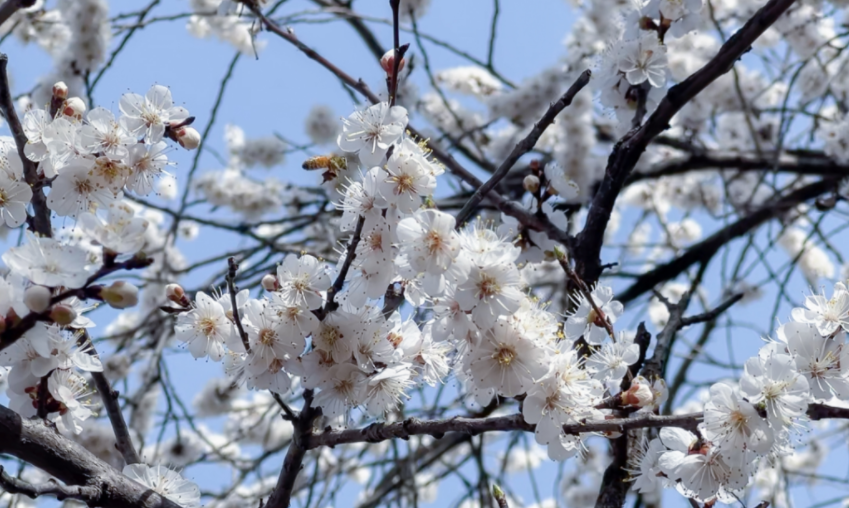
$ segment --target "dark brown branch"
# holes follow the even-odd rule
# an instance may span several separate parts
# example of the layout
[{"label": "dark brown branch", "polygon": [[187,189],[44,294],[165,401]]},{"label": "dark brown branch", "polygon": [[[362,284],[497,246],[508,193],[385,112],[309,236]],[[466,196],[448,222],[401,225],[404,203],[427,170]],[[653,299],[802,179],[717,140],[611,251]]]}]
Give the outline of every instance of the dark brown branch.
[{"label": "dark brown branch", "polygon": [[664,365],[675,336],[680,329],[684,326],[683,321],[683,314],[689,305],[694,289],[692,287],[689,291],[683,294],[677,303],[672,303],[661,295],[659,293],[656,295],[666,307],[669,313],[669,317],[663,329],[657,336],[656,344],[651,358],[646,361],[641,373],[645,377],[650,380],[663,376]]},{"label": "dark brown branch", "polygon": [[[259,9],[251,7],[252,12],[259,18],[267,29],[295,46],[307,56],[322,65],[344,83],[364,96],[374,105],[381,101],[362,80],[356,80],[323,57],[313,49],[303,43],[292,33],[280,28],[266,17]],[[523,225],[537,231],[543,231],[552,239],[568,246],[572,244],[572,237],[549,222],[546,217],[532,214],[516,203],[508,201],[495,192],[490,192],[486,197],[502,212],[519,220]],[[430,146],[433,156],[454,174],[476,189],[484,184],[454,159],[451,155],[435,146]],[[427,139],[411,126],[406,129],[414,136],[421,140]]]},{"label": "dark brown branch", "polygon": [[233,318],[238,334],[245,349],[246,353],[250,353],[249,337],[243,326],[237,303],[237,288],[235,284],[235,279],[239,266],[236,262],[234,257],[228,257],[228,273],[226,277],[226,281],[231,302]]},{"label": "dark brown branch", "polygon": [[0,24],[4,23],[20,9],[34,6],[37,0],[5,0],[0,6]]},{"label": "dark brown branch", "polygon": [[770,0],[738,31],[722,46],[717,54],[704,66],[681,83],[672,87],[654,112],[642,126],[632,130],[616,144],[608,160],[604,178],[590,205],[585,226],[577,240],[576,257],[576,271],[587,283],[595,283],[601,272],[600,255],[604,236],[615,202],[627,178],[650,142],[668,127],[672,118],[680,109],[717,78],[730,70],[740,56],[749,50],[753,42],[765,31],[793,4],[795,0]]},{"label": "dark brown branch", "polygon": [[724,169],[740,171],[774,171],[790,173],[798,175],[827,176],[843,177],[849,173],[849,165],[841,164],[824,156],[817,157],[812,155],[802,156],[784,154],[776,158],[761,157],[754,154],[724,153],[695,153],[688,157],[659,164],[650,171],[631,173],[625,182],[626,186],[639,181],[683,174],[700,170],[720,170]]},{"label": "dark brown branch", "polygon": [[321,415],[321,408],[312,408],[313,396],[313,390],[304,390],[304,406],[294,424],[294,431],[292,441],[289,446],[277,484],[264,508],[289,508],[296,479],[302,467],[304,458],[308,449],[307,442],[307,437],[311,435],[314,419]]},{"label": "dark brown branch", "polygon": [[682,327],[714,320],[733,305],[742,299],[744,295],[740,293],[733,296],[715,308],[703,313],[696,315],[683,317],[681,320],[681,325]]},{"label": "dark brown branch", "polygon": [[524,139],[519,142],[487,182],[480,186],[456,216],[457,228],[461,226],[472,214],[477,206],[496,186],[508,173],[520,158],[534,148],[539,139],[547,128],[553,123],[558,114],[571,104],[574,98],[589,82],[591,75],[591,70],[585,70],[562,96],[559,100],[552,104]]},{"label": "dark brown branch", "polygon": [[[52,237],[52,228],[50,220],[50,213],[38,174],[38,165],[26,157],[24,149],[28,141],[16,112],[7,75],[8,55],[0,53],[0,110],[7,121],[15,142],[18,154],[22,162],[25,180],[32,188],[32,202],[34,215],[31,219],[31,229],[40,236],[47,237]],[[25,4],[31,6],[33,2],[7,0],[0,8],[0,23]],[[10,12],[6,12],[9,8],[14,9]],[[15,7],[8,7],[11,3]]]},{"label": "dark brown branch", "polygon": [[89,504],[109,508],[179,508],[179,505],[146,488],[123,475],[78,444],[60,435],[51,427],[38,420],[24,419],[11,410],[0,404],[0,453],[12,455],[41,469],[70,486],[76,485],[98,489],[100,495]]},{"label": "dark brown branch", "polygon": [[783,212],[833,189],[836,184],[835,179],[823,179],[792,191],[782,197],[778,197],[746,216],[718,231],[691,247],[680,256],[638,277],[634,283],[624,291],[617,295],[617,299],[624,304],[632,301],[661,283],[672,280],[696,263],[707,263],[721,247],[733,240],[744,235]]},{"label": "dark brown branch", "polygon": [[[449,433],[460,433],[472,436],[491,431],[518,431],[534,432],[535,426],[525,422],[521,413],[508,416],[481,418],[470,418],[456,417],[444,420],[421,420],[414,418],[391,424],[376,423],[361,429],[350,429],[309,435],[303,440],[307,449],[351,443],[364,442],[374,443],[392,439],[407,439],[415,435],[430,435],[438,439]],[[575,435],[598,432],[623,432],[630,429],[666,427],[676,427],[693,428],[701,419],[701,413],[691,413],[683,415],[657,416],[651,413],[632,418],[619,418],[564,425],[563,429],[565,433]]]},{"label": "dark brown branch", "polygon": [[[125,420],[122,413],[118,400],[119,393],[112,389],[111,385],[103,373],[104,372],[90,372],[98,392],[100,396],[114,432],[116,439],[116,446],[127,464],[133,464],[142,462],[134,446]],[[89,354],[93,356],[97,356],[97,352],[92,343],[87,330],[84,330],[80,340],[90,346]]]},{"label": "dark brown branch", "polygon": [[347,246],[344,263],[340,269],[336,279],[331,287],[327,292],[327,300],[324,308],[320,311],[319,319],[323,319],[327,314],[337,309],[339,304],[335,301],[335,297],[342,288],[348,273],[356,256],[356,249],[360,241],[365,219],[364,216],[359,216],[355,231]]},{"label": "dark brown branch", "polygon": [[101,495],[101,488],[94,486],[68,486],[60,484],[56,480],[51,478],[47,482],[39,484],[33,484],[12,476],[5,471],[2,465],[0,465],[0,489],[12,494],[22,494],[33,499],[44,495],[55,496],[57,500],[72,499],[80,500],[90,505],[94,506]]}]

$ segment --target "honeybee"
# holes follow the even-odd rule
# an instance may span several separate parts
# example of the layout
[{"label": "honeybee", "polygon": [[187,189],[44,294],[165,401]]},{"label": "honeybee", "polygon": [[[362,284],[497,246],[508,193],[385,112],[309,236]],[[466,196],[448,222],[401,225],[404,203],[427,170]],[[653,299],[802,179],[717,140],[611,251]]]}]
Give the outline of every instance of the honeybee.
[{"label": "honeybee", "polygon": [[344,157],[335,155],[324,155],[322,156],[317,156],[309,158],[303,163],[302,168],[306,170],[312,170],[325,169],[329,171],[347,170],[347,162]]}]

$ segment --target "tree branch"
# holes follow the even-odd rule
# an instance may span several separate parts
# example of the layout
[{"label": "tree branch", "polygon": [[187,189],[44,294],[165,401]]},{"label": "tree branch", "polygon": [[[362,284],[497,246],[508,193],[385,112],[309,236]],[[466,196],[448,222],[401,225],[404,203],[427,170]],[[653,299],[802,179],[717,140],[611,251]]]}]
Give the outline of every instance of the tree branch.
[{"label": "tree branch", "polygon": [[0,6],[0,24],[4,23],[20,9],[34,6],[37,0],[5,0]]},{"label": "tree branch", "polygon": [[707,263],[720,248],[734,239],[743,236],[780,213],[833,189],[838,181],[828,178],[799,188],[783,196],[778,197],[746,216],[718,231],[691,247],[680,256],[643,274],[624,291],[617,295],[617,299],[624,304],[630,302],[661,283],[675,278],[696,263]]},{"label": "tree branch", "polygon": [[[7,72],[8,55],[0,53],[0,110],[8,123],[14,139],[18,154],[22,162],[25,181],[33,188],[32,203],[34,214],[31,223],[31,229],[40,236],[47,237],[52,237],[52,228],[50,220],[50,213],[38,174],[38,164],[30,160],[26,157],[24,149],[28,141],[16,112],[10,89]],[[8,0],[0,8],[0,23],[25,4],[31,6],[32,2]],[[10,13],[3,9],[13,9]],[[14,7],[7,7],[12,3]]]},{"label": "tree branch", "polygon": [[59,483],[53,478],[42,484],[33,484],[12,476],[5,471],[2,465],[0,465],[0,487],[5,491],[11,494],[22,494],[33,499],[44,495],[55,496],[57,500],[72,499],[80,500],[91,506],[95,506],[101,495],[101,488],[94,486],[66,486]]},{"label": "tree branch", "polygon": [[14,456],[39,468],[70,486],[74,485],[97,488],[101,494],[89,504],[109,508],[179,508],[178,504],[163,497],[154,491],[146,488],[123,475],[78,444],[56,433],[54,429],[38,420],[24,419],[11,410],[0,404],[0,452]]},{"label": "tree branch", "polygon": [[312,408],[313,396],[313,391],[308,389],[304,393],[304,406],[294,424],[294,434],[290,444],[275,488],[264,507],[267,508],[289,508],[296,479],[301,469],[306,452],[309,448],[306,445],[306,439],[311,433],[314,420],[321,415],[321,408]]},{"label": "tree branch", "polygon": [[553,123],[558,114],[571,104],[574,98],[589,82],[591,75],[591,70],[585,70],[562,96],[555,103],[551,104],[546,112],[524,139],[519,142],[486,183],[479,187],[456,216],[457,228],[461,226],[472,214],[477,206],[484,198],[508,173],[520,158],[534,148],[539,139],[547,128]]},{"label": "tree branch", "polygon": [[234,323],[246,353],[250,353],[250,348],[248,335],[243,326],[237,304],[237,288],[235,285],[235,279],[239,266],[236,262],[234,257],[228,257],[228,272],[226,277],[226,281],[230,297]]},{"label": "tree branch", "polygon": [[[118,400],[119,393],[112,389],[111,385],[102,372],[91,372],[95,385],[100,396],[114,432],[116,439],[116,446],[122,455],[127,464],[134,464],[142,462],[134,447],[127,425],[122,413]],[[88,331],[84,329],[81,337],[81,341],[90,345],[89,355],[97,356],[97,352],[90,338]]]},{"label": "tree branch", "polygon": [[[250,9],[261,21],[268,30],[294,45],[307,56],[317,62],[328,70],[344,83],[364,96],[373,104],[380,103],[379,99],[362,80],[357,80],[323,57],[313,49],[300,41],[294,34],[280,28],[270,20],[257,8],[249,5]],[[572,237],[566,232],[551,224],[545,216],[538,216],[529,212],[516,203],[507,200],[495,192],[489,192],[486,197],[502,212],[519,220],[523,225],[537,231],[545,232],[551,239],[568,246],[572,244]],[[435,146],[429,146],[434,157],[454,174],[475,188],[481,187],[484,183],[462,166],[448,153]],[[427,139],[411,126],[406,129],[414,136],[421,140]]]},{"label": "tree branch", "polygon": [[601,273],[600,255],[605,232],[616,200],[626,180],[651,140],[667,129],[672,118],[683,106],[720,76],[729,71],[740,56],[750,49],[752,43],[765,31],[793,4],[795,0],[770,0],[738,31],[723,44],[718,53],[705,65],[681,83],[672,87],[651,116],[641,127],[633,129],[616,144],[608,160],[604,178],[590,205],[585,226],[577,238],[576,259],[576,270],[583,280],[594,283]]}]

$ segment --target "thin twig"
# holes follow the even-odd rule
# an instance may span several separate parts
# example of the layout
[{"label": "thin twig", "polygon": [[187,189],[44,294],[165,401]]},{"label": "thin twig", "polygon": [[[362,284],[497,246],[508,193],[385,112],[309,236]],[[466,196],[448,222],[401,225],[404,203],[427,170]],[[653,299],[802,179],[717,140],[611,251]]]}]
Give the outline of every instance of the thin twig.
[{"label": "thin twig", "polygon": [[456,216],[456,222],[458,229],[471,216],[477,206],[498,184],[508,173],[520,158],[534,148],[539,139],[547,128],[553,123],[558,114],[571,104],[574,98],[589,82],[591,75],[591,70],[585,70],[562,96],[559,100],[552,104],[524,139],[519,142],[487,182],[480,186]]},{"label": "thin twig", "polygon": [[[25,181],[32,187],[32,202],[34,213],[31,223],[31,228],[34,232],[43,237],[52,237],[52,229],[50,219],[50,211],[47,205],[45,196],[40,184],[40,179],[38,175],[38,165],[27,158],[24,150],[28,140],[21,123],[17,115],[11,93],[7,72],[8,58],[7,54],[0,54],[0,110],[7,121],[15,142],[18,154],[23,164]],[[19,8],[23,1],[14,2],[10,0],[0,6],[0,23],[4,13],[3,8],[12,3],[19,5],[15,9]]]},{"label": "thin twig", "polygon": [[45,483],[37,484],[33,484],[10,475],[5,471],[2,465],[0,465],[0,487],[10,494],[22,494],[33,499],[46,495],[51,496],[55,496],[57,500],[74,499],[80,500],[91,506],[96,506],[97,501],[101,495],[101,488],[94,486],[81,486],[77,485],[69,486],[63,485],[52,478],[48,479]]},{"label": "thin twig", "polygon": [[250,353],[249,337],[243,326],[237,304],[237,299],[236,295],[238,290],[235,284],[235,279],[239,266],[236,262],[234,257],[228,257],[228,273],[226,278],[232,309],[233,319],[237,329],[240,338],[245,349],[246,353]]},{"label": "thin twig", "polygon": [[[106,411],[115,435],[117,448],[128,465],[142,462],[134,446],[125,420],[118,402],[119,393],[112,389],[111,385],[102,372],[91,372],[91,374]],[[87,330],[83,329],[80,341],[89,346],[88,353],[93,356],[98,356]]]}]

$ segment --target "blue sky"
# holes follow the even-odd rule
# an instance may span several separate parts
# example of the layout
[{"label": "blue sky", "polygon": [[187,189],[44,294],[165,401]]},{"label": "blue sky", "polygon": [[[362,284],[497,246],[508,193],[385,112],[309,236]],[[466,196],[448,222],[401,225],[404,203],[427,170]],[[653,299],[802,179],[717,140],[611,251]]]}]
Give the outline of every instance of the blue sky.
[{"label": "blue sky", "polygon": [[[259,36],[268,43],[257,59],[243,55],[237,63],[207,141],[209,147],[225,155],[224,126],[229,123],[242,127],[248,137],[266,136],[276,132],[298,144],[309,142],[303,131],[304,118],[314,104],[327,104],[340,116],[347,116],[355,106],[350,97],[329,73],[282,40],[268,33]],[[170,86],[175,101],[185,106],[197,119],[195,125],[200,132],[205,129],[222,80],[236,52],[230,45],[213,39],[197,40],[185,31],[185,18],[150,25],[133,36],[110,71],[101,79],[94,96],[96,103],[117,112],[118,97],[129,91],[143,94],[154,82]],[[565,0],[502,0],[495,55],[496,69],[516,83],[558,62],[565,52],[562,43],[574,18]],[[486,58],[493,4],[492,0],[434,0],[428,14],[420,22],[420,31],[437,36],[479,58]],[[383,86],[383,73],[372,56],[347,23],[338,20],[326,23],[293,25],[299,38],[355,77],[360,77],[376,90]],[[22,47],[11,38],[1,48],[9,54],[15,94],[29,90],[50,67],[50,60],[38,47]],[[188,403],[208,378],[222,375],[219,364],[191,360],[188,354],[177,354],[169,359],[169,369],[181,398]],[[233,238],[218,231],[203,231],[197,240],[180,244],[189,259],[196,259],[211,250],[220,251]],[[313,176],[299,169],[303,158],[294,153],[283,166],[270,170],[278,180],[314,183]],[[435,70],[469,63],[463,59],[429,43],[428,50]],[[388,0],[360,0],[354,4],[364,14],[389,19]],[[769,299],[734,312],[741,317],[753,316],[762,327],[772,310]],[[179,149],[169,154],[178,165],[171,170],[182,184],[194,155]],[[151,15],[156,17],[189,11],[188,0],[167,0],[153,10]],[[538,477],[544,499],[556,490],[556,467],[549,463]],[[189,475],[206,488],[214,488],[224,477],[207,473],[205,467],[191,470]],[[741,354],[750,355],[760,344],[756,332],[746,331],[734,337],[735,343],[746,342]],[[315,9],[311,2],[290,0],[278,11],[281,15]],[[370,23],[385,48],[390,46],[391,29],[383,23]],[[199,172],[223,167],[211,153],[200,154]],[[144,7],[148,1],[124,0],[111,3],[125,12]],[[444,483],[438,506],[447,506],[454,499],[449,482]],[[199,283],[214,271],[224,271],[223,265],[186,281],[186,286]],[[807,491],[813,499],[827,499],[833,491],[826,489],[818,492]],[[426,76],[420,71],[414,78],[422,91],[428,88]],[[794,297],[800,297],[805,284],[793,278]],[[529,484],[519,490],[527,500],[533,499]],[[846,471],[846,454],[833,467]],[[713,290],[709,300],[716,303],[719,293]],[[780,265],[783,252],[772,255]],[[402,36],[402,42],[412,42],[411,36]],[[705,375],[716,375],[716,371],[707,370]],[[341,500],[338,506],[350,506]],[[622,226],[627,230],[628,218]]]}]

